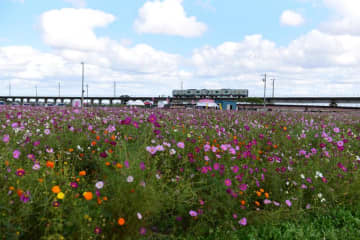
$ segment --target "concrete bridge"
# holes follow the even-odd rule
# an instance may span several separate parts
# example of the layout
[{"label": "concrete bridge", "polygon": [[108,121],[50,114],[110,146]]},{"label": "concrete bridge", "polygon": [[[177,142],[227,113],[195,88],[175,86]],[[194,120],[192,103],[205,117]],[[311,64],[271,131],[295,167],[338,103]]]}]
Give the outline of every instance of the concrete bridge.
[{"label": "concrete bridge", "polygon": [[[330,106],[335,107],[339,104],[343,103],[354,104],[360,104],[360,97],[278,97],[274,98],[266,98],[266,104],[273,104],[284,103],[289,104],[293,103],[300,104],[327,104]],[[189,102],[194,101],[198,101],[200,98],[192,97],[181,98],[167,97],[84,97],[84,102],[91,104],[102,104],[106,101],[110,104],[117,102],[125,103],[131,100],[152,100],[155,104],[159,101],[168,100],[173,103]],[[77,99],[81,100],[81,97],[61,96],[63,97],[49,96],[0,96],[0,100],[7,102],[32,103],[37,103],[41,102],[48,103],[71,103]],[[232,101],[241,102],[245,102],[250,99],[255,99],[253,98],[213,97],[213,99],[217,100]],[[255,98],[259,101],[262,101],[262,98]]]}]

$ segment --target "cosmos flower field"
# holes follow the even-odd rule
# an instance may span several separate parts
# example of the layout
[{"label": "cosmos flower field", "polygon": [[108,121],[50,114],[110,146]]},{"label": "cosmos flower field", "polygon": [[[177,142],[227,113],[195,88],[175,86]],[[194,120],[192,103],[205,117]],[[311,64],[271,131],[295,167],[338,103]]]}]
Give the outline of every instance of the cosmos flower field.
[{"label": "cosmos flower field", "polygon": [[1,106],[0,114],[0,239],[169,239],[187,232],[194,237],[209,235],[215,228],[224,231],[237,231],[275,219],[295,218],[298,214],[308,211],[319,211],[341,205],[350,205],[360,199],[360,116],[355,114],[331,113],[270,113],[180,109],[94,108],[79,109],[75,108]]}]

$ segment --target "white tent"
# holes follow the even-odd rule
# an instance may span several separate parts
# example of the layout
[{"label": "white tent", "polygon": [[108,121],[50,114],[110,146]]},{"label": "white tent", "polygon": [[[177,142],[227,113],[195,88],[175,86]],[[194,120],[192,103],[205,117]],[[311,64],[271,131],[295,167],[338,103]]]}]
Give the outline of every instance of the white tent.
[{"label": "white tent", "polygon": [[218,104],[217,104],[214,102],[198,102],[196,105],[196,107],[203,108],[217,108],[215,109],[219,108]]},{"label": "white tent", "polygon": [[139,100],[133,101],[134,100],[130,100],[127,102],[127,106],[144,106],[145,105],[143,101]]}]

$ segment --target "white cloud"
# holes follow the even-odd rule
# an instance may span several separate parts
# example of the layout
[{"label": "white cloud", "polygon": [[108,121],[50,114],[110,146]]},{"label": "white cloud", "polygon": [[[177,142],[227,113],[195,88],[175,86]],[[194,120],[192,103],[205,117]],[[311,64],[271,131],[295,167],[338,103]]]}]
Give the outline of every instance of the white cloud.
[{"label": "white cloud", "polygon": [[[106,96],[112,95],[113,81],[117,81],[118,95],[125,94],[136,96],[156,96],[162,94],[171,95],[171,90],[179,87],[182,79],[186,88],[248,88],[251,96],[261,96],[263,89],[260,74],[267,72],[276,78],[276,96],[353,96],[358,93],[358,77],[360,73],[360,36],[337,35],[317,30],[313,30],[295,39],[286,46],[279,46],[260,35],[251,35],[238,42],[227,41],[217,46],[204,46],[193,51],[192,57],[187,59],[179,55],[158,50],[146,44],[133,44],[125,39],[117,41],[97,36],[94,31],[94,27],[105,27],[116,19],[110,14],[88,9],[64,9],[45,12],[41,18],[41,26],[45,43],[52,47],[49,52],[43,52],[28,46],[18,46],[0,47],[0,81],[12,80],[13,94],[34,95],[34,85],[38,86],[39,95],[56,95],[58,80],[62,85],[62,95],[80,95],[81,79],[81,61],[85,61],[85,81],[89,86],[89,96],[101,95]],[[0,87],[0,95],[7,95],[7,89]]]},{"label": "white cloud", "polygon": [[104,27],[114,21],[115,17],[112,15],[98,10],[65,8],[66,9],[48,11],[42,14],[40,18],[40,26],[45,43],[56,48],[61,48],[87,50],[99,50],[104,49],[107,42],[107,38],[98,38],[94,32],[94,28],[99,27]]},{"label": "white cloud", "polygon": [[360,35],[360,16],[359,12],[360,6],[360,1],[356,0],[323,0],[326,6],[331,9],[335,12],[335,16],[330,20],[324,23],[320,28],[324,31],[333,34],[341,34]]},{"label": "white cloud", "polygon": [[285,10],[281,15],[280,20],[281,24],[289,26],[298,26],[303,24],[304,23],[304,19],[301,14],[295,12],[291,10]]},{"label": "white cloud", "polygon": [[[119,94],[143,95],[170,94],[169,89],[175,88],[175,83],[181,79],[188,79],[192,75],[181,68],[182,56],[157,50],[147,44],[138,44],[130,47],[130,41],[123,41],[117,42],[107,38],[99,38],[92,29],[97,26],[105,26],[114,19],[112,15],[97,11],[86,9],[63,9],[46,12],[41,16],[41,26],[45,43],[53,49],[48,53],[42,52],[28,46],[18,46],[0,47],[0,70],[2,74],[0,80],[11,80],[15,94],[32,95],[35,83],[39,88],[39,96],[41,92],[51,95],[57,95],[57,83],[61,80],[64,94],[73,95],[79,95],[79,80],[81,80],[81,67],[80,62],[85,61],[85,81],[92,87],[91,94],[107,96],[112,90],[113,81],[117,81]],[[7,94],[6,89],[0,89],[0,95]]]},{"label": "white cloud", "polygon": [[66,2],[71,3],[74,7],[83,8],[86,6],[86,1],[84,0],[63,0]]},{"label": "white cloud", "polygon": [[162,1],[158,0],[148,1],[139,9],[138,17],[135,21],[134,26],[135,30],[139,33],[148,33],[159,34],[172,35],[186,37],[197,37],[202,35],[207,29],[206,24],[197,21],[196,17],[192,16],[188,17],[182,5],[182,0],[166,0]]},{"label": "white cloud", "polygon": [[[226,42],[215,47],[207,46],[194,50],[191,61],[194,67],[194,76],[201,79],[199,83],[193,82],[192,87],[201,87],[204,82],[209,85],[217,83],[226,88],[232,88],[237,87],[250,89],[251,95],[261,96],[262,86],[260,74],[266,72],[278,79],[277,96],[281,95],[286,96],[295,95],[317,96],[321,95],[333,96],[337,94],[343,94],[347,96],[353,96],[356,92],[357,77],[360,73],[360,52],[355,49],[360,49],[360,37],[342,35],[336,36],[314,30],[292,41],[288,46],[281,47],[259,35],[246,36],[242,42]],[[337,86],[343,86],[337,90]]]}]

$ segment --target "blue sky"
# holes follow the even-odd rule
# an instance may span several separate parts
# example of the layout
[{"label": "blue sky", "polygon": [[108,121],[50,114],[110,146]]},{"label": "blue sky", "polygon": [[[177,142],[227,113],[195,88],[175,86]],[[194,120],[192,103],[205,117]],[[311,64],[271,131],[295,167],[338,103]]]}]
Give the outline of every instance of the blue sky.
[{"label": "blue sky", "polygon": [[35,84],[43,93],[56,95],[56,83],[60,81],[65,95],[78,95],[79,62],[83,61],[87,64],[86,79],[93,95],[107,95],[115,80],[119,88],[118,93],[154,96],[163,94],[170,95],[172,89],[179,88],[182,80],[185,88],[248,88],[251,96],[261,96],[262,89],[261,74],[267,72],[271,76],[277,78],[278,86],[277,94],[281,96],[355,96],[359,94],[358,80],[360,61],[360,55],[357,50],[360,45],[360,18],[354,9],[360,5],[357,0],[278,0],[274,1],[202,0],[135,0],[131,1],[65,0],[0,0],[0,79],[2,86],[0,95],[8,94],[6,86],[11,82],[14,94],[33,95]]}]

